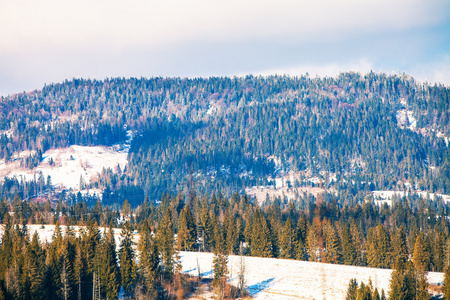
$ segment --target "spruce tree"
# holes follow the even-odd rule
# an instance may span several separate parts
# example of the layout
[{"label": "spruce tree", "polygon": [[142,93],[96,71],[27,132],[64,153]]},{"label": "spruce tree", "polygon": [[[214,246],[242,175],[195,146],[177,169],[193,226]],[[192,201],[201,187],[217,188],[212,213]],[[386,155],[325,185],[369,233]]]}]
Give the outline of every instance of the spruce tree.
[{"label": "spruce tree", "polygon": [[423,300],[429,298],[428,289],[428,284],[426,276],[427,275],[430,262],[430,255],[428,251],[426,243],[425,238],[422,232],[417,235],[417,237],[414,246],[413,261],[416,274],[417,288],[416,294],[417,299]]},{"label": "spruce tree", "polygon": [[121,284],[120,275],[120,271],[117,260],[116,245],[115,241],[112,226],[111,222],[103,240],[100,248],[97,252],[99,256],[98,261],[100,269],[100,274],[102,293],[106,298],[111,299],[117,299],[119,292]]},{"label": "spruce tree", "polygon": [[446,300],[450,300],[450,266],[447,266],[445,269],[444,276],[444,280],[442,290],[444,295],[444,299]]},{"label": "spruce tree", "polygon": [[174,233],[173,228],[172,217],[170,209],[168,208],[165,213],[164,217],[159,226],[157,232],[158,248],[160,249],[161,257],[163,263],[164,271],[165,278],[171,281],[174,270],[174,256],[175,252],[174,245]]},{"label": "spruce tree", "polygon": [[190,251],[194,250],[196,239],[196,229],[194,220],[189,206],[185,206],[185,207],[181,212],[179,220],[179,228],[177,238],[177,249],[179,250]]},{"label": "spruce tree", "polygon": [[140,288],[138,292],[145,299],[153,299],[157,298],[157,287],[158,285],[157,280],[159,273],[159,253],[157,247],[156,242],[153,238],[147,220],[144,220],[141,230],[140,235],[138,246],[139,255],[138,272]]},{"label": "spruce tree", "polygon": [[[403,226],[401,224],[400,227],[396,230],[393,238],[392,249],[392,257],[397,259],[401,259],[402,261],[406,261],[408,258],[408,250],[406,234]],[[394,266],[395,268],[395,263]]]},{"label": "spruce tree", "polygon": [[379,263],[377,267],[382,268],[389,268],[391,265],[391,252],[392,254],[391,247],[390,238],[387,231],[386,230],[383,225],[379,224],[376,228],[377,236],[377,247],[379,258]]},{"label": "spruce tree", "polygon": [[[328,220],[323,222],[323,233],[325,240],[325,251],[324,256],[325,262],[337,264],[342,262],[341,254],[341,250],[339,238],[337,233],[333,225]],[[347,246],[348,249],[348,243]]]},{"label": "spruce tree", "polygon": [[351,279],[349,282],[349,284],[347,289],[346,298],[344,299],[349,300],[356,300],[357,292],[358,288],[358,284],[356,280],[357,279]]},{"label": "spruce tree", "polygon": [[251,242],[252,240],[251,247],[251,252],[252,256],[267,257],[272,257],[272,242],[271,233],[268,225],[266,220],[259,210],[257,209],[253,218],[252,235]]},{"label": "spruce tree", "polygon": [[212,283],[217,295],[219,299],[224,299],[225,285],[227,280],[228,266],[227,268],[228,260],[228,256],[225,251],[226,251],[225,246],[225,242],[223,239],[223,235],[219,234],[217,237],[216,246],[214,253],[213,264],[213,281]]},{"label": "spruce tree", "polygon": [[46,299],[45,286],[45,266],[42,248],[41,244],[40,244],[37,232],[35,232],[32,239],[31,243],[27,246],[26,260],[28,271],[30,283],[29,291],[30,299]]},{"label": "spruce tree", "polygon": [[280,241],[280,246],[281,250],[280,257],[283,258],[289,259],[294,258],[295,252],[294,250],[296,245],[295,234],[292,222],[290,218],[288,217],[282,230],[282,233]]},{"label": "spruce tree", "polygon": [[318,240],[317,230],[316,225],[312,224],[308,228],[306,240],[306,246],[308,254],[308,260],[311,261],[319,261],[320,259],[319,243]]},{"label": "spruce tree", "polygon": [[132,298],[133,296],[134,285],[135,275],[135,265],[133,245],[132,237],[133,233],[131,225],[129,222],[125,222],[121,234],[122,241],[121,242],[119,251],[120,271],[121,284],[124,291],[124,298]]}]

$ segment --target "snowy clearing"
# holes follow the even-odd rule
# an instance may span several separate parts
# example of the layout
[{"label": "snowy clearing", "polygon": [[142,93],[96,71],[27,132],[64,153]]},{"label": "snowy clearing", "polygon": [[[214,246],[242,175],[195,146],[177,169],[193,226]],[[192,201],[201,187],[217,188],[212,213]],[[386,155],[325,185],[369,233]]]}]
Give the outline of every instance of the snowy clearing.
[{"label": "snowy clearing", "polygon": [[[50,174],[53,186],[61,188],[79,190],[80,188],[80,177],[86,183],[97,176],[97,174],[101,173],[103,168],[110,168],[114,170],[119,165],[122,170],[127,164],[128,148],[116,145],[111,147],[95,146],[91,147],[74,145],[67,148],[61,148],[48,150],[43,155],[43,159],[39,165],[33,170],[23,168],[19,168],[19,161],[14,161],[6,163],[2,160],[0,162],[0,178],[8,177],[11,178],[15,176],[20,180],[25,180],[27,181],[39,178],[41,171],[46,181]],[[19,157],[27,154],[19,154]]]},{"label": "snowy clearing", "polygon": [[413,111],[407,110],[408,109],[398,110],[396,115],[398,126],[401,128],[408,128],[411,130],[415,129],[417,124],[417,120],[415,119],[413,115]]},{"label": "snowy clearing", "polygon": [[[244,257],[246,286],[251,295],[256,299],[344,299],[350,279],[356,278],[358,282],[362,281],[366,283],[371,279],[374,287],[388,291],[390,276],[392,270],[330,264],[270,258]],[[189,252],[180,252],[184,272],[198,277],[197,261],[200,267],[200,272],[203,277],[212,278],[213,274],[212,264],[213,254],[209,253]],[[240,266],[240,256],[229,256],[229,270],[232,284],[237,285]],[[443,281],[443,273],[429,272],[428,281],[435,284]]]},{"label": "snowy clearing", "polygon": [[316,187],[293,187],[289,188],[285,186],[285,187],[278,188],[261,186],[259,187],[253,187],[245,189],[245,193],[251,197],[255,197],[257,203],[262,204],[266,199],[268,194],[270,200],[279,197],[283,200],[286,198],[289,200],[297,200],[301,196],[311,194],[317,197],[317,195],[324,193],[326,190],[322,188]]},{"label": "snowy clearing", "polygon": [[437,197],[442,197],[443,202],[450,202],[450,195],[438,194],[431,193],[420,191],[409,192],[399,191],[373,191],[372,193],[374,197],[375,199],[376,197],[375,203],[381,205],[385,203],[389,205],[390,206],[392,202],[393,201],[391,199],[395,196],[402,198],[411,194],[416,194],[425,199],[429,198],[433,200]]}]

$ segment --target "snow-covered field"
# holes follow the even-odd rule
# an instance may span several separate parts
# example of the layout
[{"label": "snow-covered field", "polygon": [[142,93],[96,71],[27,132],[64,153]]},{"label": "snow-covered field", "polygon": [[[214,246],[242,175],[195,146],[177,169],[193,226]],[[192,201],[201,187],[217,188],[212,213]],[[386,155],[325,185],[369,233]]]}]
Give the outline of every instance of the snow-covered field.
[{"label": "snow-covered field", "polygon": [[[11,177],[15,176],[20,180],[31,180],[35,177],[38,179],[41,171],[46,181],[50,174],[53,186],[69,189],[80,190],[80,177],[86,184],[99,173],[101,173],[103,168],[111,168],[114,170],[119,165],[122,170],[126,166],[127,162],[128,148],[126,147],[121,148],[118,146],[109,147],[97,146],[91,147],[74,145],[67,148],[61,148],[48,150],[43,155],[43,160],[34,170],[19,168],[19,161],[14,161],[7,163],[0,161],[0,179],[6,176]],[[19,154],[19,157],[24,156]],[[53,161],[52,165],[49,163]]]},{"label": "snow-covered field", "polygon": [[[366,283],[371,279],[374,287],[388,291],[391,270],[320,263],[291,260],[251,257],[244,257],[246,285],[251,295],[256,299],[337,299],[344,299],[350,279],[356,278],[358,282],[362,281]],[[213,278],[212,264],[213,254],[209,253],[187,252],[180,252],[184,272],[198,276],[197,261],[200,267],[200,272],[203,277]],[[229,270],[232,283],[237,286],[240,265],[240,256],[229,256]],[[443,273],[429,273],[428,278],[429,283],[443,282]]]}]

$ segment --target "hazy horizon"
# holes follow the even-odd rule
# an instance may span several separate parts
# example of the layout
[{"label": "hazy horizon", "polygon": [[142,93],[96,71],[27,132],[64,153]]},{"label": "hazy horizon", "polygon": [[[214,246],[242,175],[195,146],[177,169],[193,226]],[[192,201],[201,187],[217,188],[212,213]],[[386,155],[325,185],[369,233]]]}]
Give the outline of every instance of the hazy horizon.
[{"label": "hazy horizon", "polygon": [[353,71],[365,74],[370,71],[392,74],[406,73],[423,82],[450,84],[450,2],[442,0],[422,1],[417,0],[381,1],[329,0],[313,1],[231,1],[221,2],[196,0],[188,2],[180,1],[152,2],[140,0],[125,3],[121,1],[85,1],[63,3],[54,0],[34,1],[3,2],[0,14],[0,95],[40,89],[45,85],[75,78],[105,79],[115,77],[193,77],[263,75],[273,74],[299,76],[307,73],[311,76],[335,76],[340,72]]}]

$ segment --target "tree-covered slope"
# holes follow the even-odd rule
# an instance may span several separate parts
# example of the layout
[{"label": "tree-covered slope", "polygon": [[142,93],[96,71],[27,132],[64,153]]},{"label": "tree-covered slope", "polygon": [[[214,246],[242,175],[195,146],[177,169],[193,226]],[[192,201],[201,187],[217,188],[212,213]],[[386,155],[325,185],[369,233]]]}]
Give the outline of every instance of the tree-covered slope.
[{"label": "tree-covered slope", "polygon": [[[100,184],[113,190],[135,186],[157,199],[163,191],[186,189],[190,181],[198,189],[234,191],[253,185],[272,184],[267,180],[284,171],[307,171],[339,189],[353,181],[361,184],[356,189],[398,189],[410,184],[413,189],[450,193],[450,154],[444,136],[450,136],[449,115],[449,88],[442,86],[421,84],[406,76],[392,76],[370,73],[364,76],[354,73],[344,73],[335,78],[289,77],[285,76],[182,79],[178,78],[124,79],[118,78],[101,81],[77,79],[47,86],[41,90],[13,95],[0,100],[0,158],[10,159],[14,153],[26,149],[37,150],[35,159],[29,159],[28,166],[32,168],[46,149],[74,144],[89,145],[109,145],[121,142],[126,138],[126,131],[131,130],[134,134],[129,155],[129,164],[125,173],[120,175],[104,172],[101,177]],[[408,113],[415,123],[401,121],[399,112]],[[337,181],[331,184],[324,179],[331,173]]]}]

